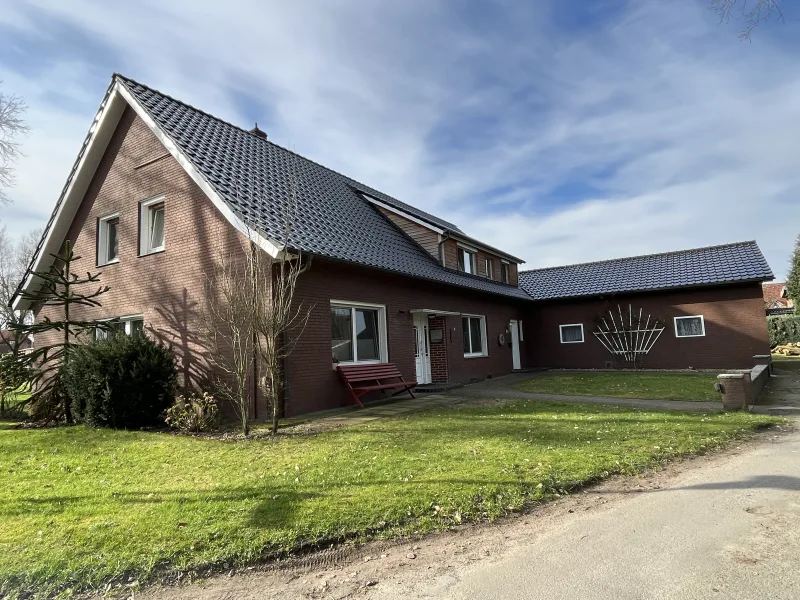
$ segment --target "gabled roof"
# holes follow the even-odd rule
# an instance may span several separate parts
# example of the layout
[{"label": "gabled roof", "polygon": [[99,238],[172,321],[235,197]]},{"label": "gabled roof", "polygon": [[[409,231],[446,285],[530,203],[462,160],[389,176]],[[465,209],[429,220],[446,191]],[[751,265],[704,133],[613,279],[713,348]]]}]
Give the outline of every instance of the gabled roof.
[{"label": "gabled roof", "polygon": [[786,282],[774,282],[772,283],[763,283],[762,288],[763,298],[766,303],[777,303],[784,306],[788,306],[788,298],[786,290]]},{"label": "gabled roof", "polygon": [[[434,226],[463,235],[455,225],[412,207],[271,142],[121,75],[115,75],[44,233],[32,263],[31,271],[46,270],[51,260],[49,253],[57,251],[126,104],[130,105],[228,220],[266,250],[275,254],[285,234],[285,213],[293,206],[293,224],[288,243],[290,249],[414,277],[501,295],[531,300],[526,293],[514,286],[444,268],[420,246],[386,219],[361,194],[367,194]],[[18,291],[14,305],[19,307],[19,291],[35,281],[30,273]]]},{"label": "gabled roof", "polygon": [[698,287],[745,282],[755,282],[773,279],[773,274],[755,240],[737,243],[664,253],[525,271],[519,273],[520,287],[537,300],[593,296],[617,293],[662,290],[677,288]]}]

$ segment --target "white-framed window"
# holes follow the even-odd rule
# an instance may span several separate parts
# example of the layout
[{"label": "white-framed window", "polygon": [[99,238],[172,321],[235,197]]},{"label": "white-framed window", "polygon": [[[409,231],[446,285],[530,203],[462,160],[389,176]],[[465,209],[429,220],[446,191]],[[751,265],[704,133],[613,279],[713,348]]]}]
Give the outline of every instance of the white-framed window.
[{"label": "white-framed window", "polygon": [[487,355],[487,345],[486,322],[484,316],[463,315],[462,319],[464,357],[478,357]]},{"label": "white-framed window", "polygon": [[144,331],[144,322],[143,315],[129,315],[127,316],[102,320],[103,327],[98,327],[94,329],[94,340],[100,340],[109,339],[120,333],[123,333],[129,336],[136,336],[143,335]]},{"label": "white-framed window", "polygon": [[101,217],[98,221],[97,250],[97,266],[115,263],[119,261],[119,225],[120,219],[118,213]]},{"label": "white-framed window", "polygon": [[465,273],[476,274],[476,252],[473,250],[458,246],[458,269]]},{"label": "white-framed window", "polygon": [[509,263],[506,261],[501,261],[501,281],[505,283],[509,283]]},{"label": "white-framed window", "polygon": [[577,343],[584,343],[584,336],[583,323],[578,324],[563,324],[559,326],[560,332],[560,340],[562,344]]},{"label": "white-framed window", "polygon": [[493,260],[490,258],[484,258],[485,268],[485,276],[489,279],[494,279],[493,270]]},{"label": "white-framed window", "polygon": [[386,311],[385,306],[357,302],[339,301],[331,301],[331,347],[333,360],[339,364],[372,363],[388,362]]},{"label": "white-framed window", "polygon": [[163,196],[140,202],[140,255],[145,255],[163,251],[165,247],[165,204]]},{"label": "white-framed window", "polygon": [[704,319],[702,315],[697,315],[693,316],[674,317],[675,329],[675,334],[677,338],[690,337],[701,337],[705,336]]}]

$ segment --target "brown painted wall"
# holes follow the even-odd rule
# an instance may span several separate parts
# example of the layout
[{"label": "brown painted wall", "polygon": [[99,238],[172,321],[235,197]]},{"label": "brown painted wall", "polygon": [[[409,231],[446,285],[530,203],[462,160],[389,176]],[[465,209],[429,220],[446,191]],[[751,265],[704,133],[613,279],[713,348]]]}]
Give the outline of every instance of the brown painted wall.
[{"label": "brown painted wall", "polygon": [[427,228],[381,207],[376,208],[396,226],[404,232],[421,246],[439,262],[439,258],[438,234]]},{"label": "brown painted wall", "polygon": [[[485,258],[490,258],[493,262],[493,279],[497,281],[501,281],[501,258],[494,254],[488,253],[482,250],[478,249],[476,254],[477,270],[476,274],[481,276],[486,277],[485,262]],[[455,239],[449,239],[443,242],[446,268],[458,269],[458,245]],[[513,285],[518,285],[518,266],[514,263],[509,263],[509,283]]]},{"label": "brown painted wall", "polygon": [[[310,311],[308,322],[293,352],[286,363],[288,386],[286,410],[289,415],[339,406],[345,395],[345,390],[332,367],[330,301],[335,300],[380,304],[387,306],[387,320],[389,361],[395,363],[408,380],[415,380],[412,309],[430,309],[486,315],[487,325],[488,357],[463,358],[461,317],[447,317],[445,334],[449,381],[457,382],[509,373],[512,369],[511,349],[507,340],[504,346],[498,346],[497,335],[506,330],[509,320],[522,318],[525,304],[509,299],[403,277],[377,271],[314,258],[311,269],[300,277],[296,298],[303,308]],[[525,364],[524,349],[521,349],[522,364]]]},{"label": "brown painted wall", "polygon": [[[231,226],[131,109],[126,109],[67,235],[80,259],[73,264],[76,272],[100,272],[102,284],[110,286],[111,290],[101,297],[102,308],[76,310],[87,321],[143,313],[146,328],[152,335],[173,347],[179,359],[181,374],[187,384],[208,389],[209,368],[203,358],[207,351],[201,339],[200,309],[202,305],[205,276],[219,252],[230,253],[239,249],[243,237]],[[165,196],[165,249],[162,253],[138,256],[139,202],[159,195]],[[119,263],[96,267],[97,218],[116,212],[120,213],[119,236]],[[36,316],[53,315],[52,308],[45,308]],[[36,340],[46,343],[43,335]]]},{"label": "brown painted wall", "polygon": [[[760,284],[748,285],[620,296],[604,300],[596,299],[539,303],[533,307],[525,323],[525,342],[531,366],[562,368],[603,368],[612,357],[592,334],[594,315],[622,305],[624,313],[630,303],[636,312],[641,307],[645,315],[649,313],[666,318],[666,327],[651,351],[641,362],[644,368],[684,368],[713,369],[752,368],[754,354],[769,354],[769,345]],[[675,337],[674,316],[704,315],[706,337],[679,338]],[[580,344],[560,344],[559,324],[583,323],[585,342]]]}]

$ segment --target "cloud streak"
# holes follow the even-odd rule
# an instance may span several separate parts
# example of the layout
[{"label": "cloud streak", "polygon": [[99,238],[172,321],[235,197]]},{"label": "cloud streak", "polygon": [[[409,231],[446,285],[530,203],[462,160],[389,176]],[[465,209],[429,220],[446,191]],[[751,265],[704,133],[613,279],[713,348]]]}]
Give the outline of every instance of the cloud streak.
[{"label": "cloud streak", "polygon": [[[11,52],[0,54],[0,80],[30,102],[33,131],[18,173],[17,204],[7,211],[12,226],[24,231],[49,213],[112,72],[117,70],[244,127],[257,120],[275,141],[390,194],[460,224],[466,232],[527,259],[530,268],[756,238],[777,274],[781,274],[800,219],[800,177],[794,164],[800,144],[790,125],[800,121],[800,72],[796,45],[787,34],[763,30],[753,44],[739,43],[734,26],[720,27],[710,13],[694,2],[537,3],[534,8],[507,1],[479,11],[474,4],[416,1],[365,5],[356,1],[275,3],[268,8],[256,1],[188,2],[99,3],[77,0],[16,5],[0,14],[0,34],[13,41]],[[36,68],[19,69],[21,55]],[[69,48],[58,46],[67,31]]]}]

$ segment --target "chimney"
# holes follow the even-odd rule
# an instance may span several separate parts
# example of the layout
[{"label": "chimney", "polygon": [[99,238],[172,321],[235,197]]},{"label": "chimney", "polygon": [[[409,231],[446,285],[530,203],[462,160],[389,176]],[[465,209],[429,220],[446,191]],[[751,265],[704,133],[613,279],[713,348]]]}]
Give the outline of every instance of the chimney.
[{"label": "chimney", "polygon": [[253,128],[248,132],[255,136],[260,138],[267,139],[267,133],[262,130],[258,127],[257,123],[256,121],[254,128]]}]

